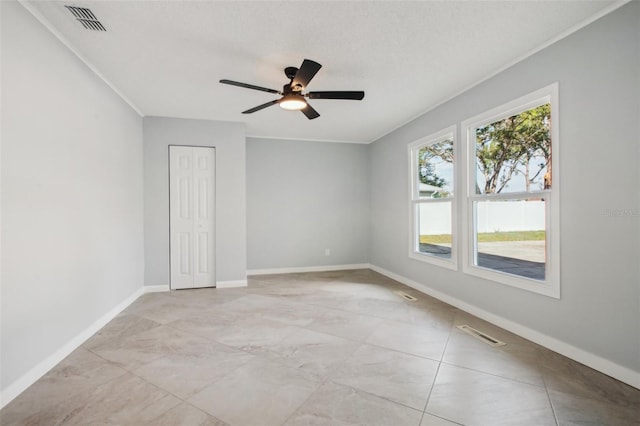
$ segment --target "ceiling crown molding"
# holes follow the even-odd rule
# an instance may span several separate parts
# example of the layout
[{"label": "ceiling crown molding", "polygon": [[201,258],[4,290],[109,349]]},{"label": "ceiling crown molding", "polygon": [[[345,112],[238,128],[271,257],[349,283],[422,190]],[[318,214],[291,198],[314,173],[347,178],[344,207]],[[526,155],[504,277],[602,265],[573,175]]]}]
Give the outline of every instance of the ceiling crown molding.
[{"label": "ceiling crown molding", "polygon": [[129,99],[94,66],[79,52],[75,49],[63,35],[34,7],[27,0],[18,0],[19,3],[29,12],[66,47],[77,57],[97,76],[112,90],[142,118],[144,115],[140,109]]}]

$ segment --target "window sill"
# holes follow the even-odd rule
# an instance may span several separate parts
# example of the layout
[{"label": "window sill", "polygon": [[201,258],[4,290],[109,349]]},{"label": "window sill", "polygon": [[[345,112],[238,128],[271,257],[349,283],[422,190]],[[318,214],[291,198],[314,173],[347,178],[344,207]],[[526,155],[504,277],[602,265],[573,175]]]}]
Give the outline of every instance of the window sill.
[{"label": "window sill", "polygon": [[543,281],[503,272],[498,272],[491,269],[481,267],[473,265],[463,265],[463,272],[470,275],[513,287],[547,296],[553,298],[560,299],[560,288],[558,279],[553,279],[553,276],[547,271],[551,278]]}]

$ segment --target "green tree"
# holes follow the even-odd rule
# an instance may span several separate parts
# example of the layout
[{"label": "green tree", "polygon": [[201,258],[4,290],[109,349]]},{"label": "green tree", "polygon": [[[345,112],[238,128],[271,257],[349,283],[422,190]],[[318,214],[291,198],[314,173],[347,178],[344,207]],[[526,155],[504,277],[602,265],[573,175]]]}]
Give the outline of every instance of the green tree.
[{"label": "green tree", "polygon": [[440,142],[426,146],[420,149],[419,153],[418,164],[419,179],[423,183],[442,188],[448,183],[445,179],[437,175],[434,164],[438,162],[453,162],[453,140],[445,140]]},{"label": "green tree", "polygon": [[423,183],[441,188],[445,186],[447,182],[442,177],[438,176],[433,165],[433,164],[426,162],[420,166],[420,173],[419,177],[421,182]]},{"label": "green tree", "polygon": [[[485,184],[482,193],[500,193],[507,185],[514,175],[522,173],[525,177],[527,191],[543,170],[550,164],[551,156],[550,115],[550,105],[546,104],[476,129],[476,153],[478,170],[483,174]],[[541,162],[537,166],[537,170],[531,170],[531,161],[535,158],[542,158]]]}]

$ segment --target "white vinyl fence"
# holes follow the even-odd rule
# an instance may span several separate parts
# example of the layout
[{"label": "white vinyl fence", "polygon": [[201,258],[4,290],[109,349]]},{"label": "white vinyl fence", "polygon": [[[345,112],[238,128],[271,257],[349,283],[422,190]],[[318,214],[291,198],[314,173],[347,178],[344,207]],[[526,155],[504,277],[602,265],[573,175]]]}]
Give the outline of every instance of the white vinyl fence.
[{"label": "white vinyl fence", "polygon": [[[545,201],[523,201],[499,202],[477,202],[477,232],[482,233],[519,231],[545,230]],[[451,232],[450,202],[422,204],[419,220],[420,235],[434,235],[447,234]]]}]

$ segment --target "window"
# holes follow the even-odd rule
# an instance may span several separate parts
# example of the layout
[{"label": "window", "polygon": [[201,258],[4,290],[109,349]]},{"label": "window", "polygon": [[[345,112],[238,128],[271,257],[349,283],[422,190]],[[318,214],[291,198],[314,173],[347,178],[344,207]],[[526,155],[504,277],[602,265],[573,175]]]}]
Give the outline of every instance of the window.
[{"label": "window", "polygon": [[457,267],[455,220],[456,216],[454,155],[455,141],[455,127],[451,127],[442,131],[417,141],[409,145],[411,194],[410,199],[410,208],[412,217],[410,257],[416,259],[455,269]]},{"label": "window", "polygon": [[[461,253],[464,273],[553,297],[560,298],[559,242],[558,109],[558,87],[556,83],[460,123],[466,149],[458,149],[455,125],[409,144],[410,202],[411,225],[409,257],[452,269],[457,269],[457,251]],[[457,228],[457,217],[463,225]]]},{"label": "window", "polygon": [[463,216],[466,226],[463,235],[463,270],[467,273],[555,297],[559,297],[558,232],[558,151],[557,86],[555,84],[461,123],[467,138],[467,166],[463,172],[467,185]]}]

